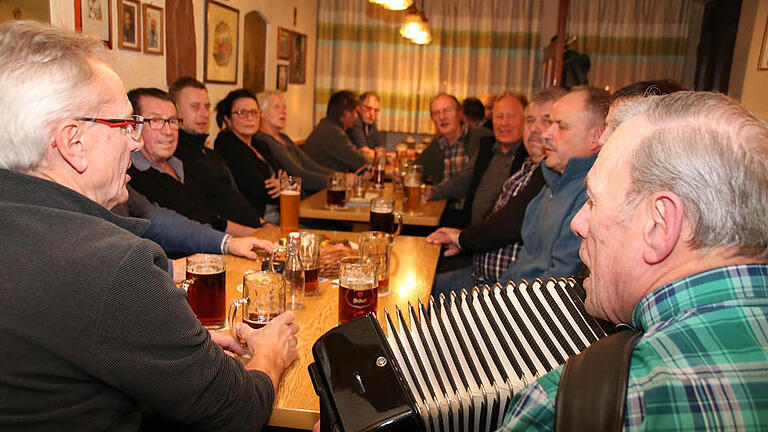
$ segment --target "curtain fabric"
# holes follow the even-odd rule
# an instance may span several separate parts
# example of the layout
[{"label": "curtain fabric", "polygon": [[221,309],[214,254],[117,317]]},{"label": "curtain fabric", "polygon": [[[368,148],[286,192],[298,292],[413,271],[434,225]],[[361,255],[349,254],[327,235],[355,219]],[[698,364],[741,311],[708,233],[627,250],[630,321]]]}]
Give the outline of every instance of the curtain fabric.
[{"label": "curtain fabric", "polygon": [[589,55],[591,60],[591,70],[588,76],[590,85],[601,87],[609,86],[612,92],[636,81],[667,78],[681,80],[687,41],[689,17],[689,0],[570,0],[567,35],[578,37],[569,48]]},{"label": "curtain fabric", "polygon": [[344,89],[360,92],[375,91],[381,96],[380,130],[422,133],[434,132],[429,113],[429,100],[441,91],[461,98],[509,90],[530,94],[538,81],[536,76],[541,43],[539,24],[542,0],[464,0],[415,2],[425,10],[432,32],[432,44],[425,46],[413,45],[397,33],[406,13],[386,10],[365,0],[320,0],[318,10],[315,105],[315,123],[324,116],[328,99],[332,93]]}]

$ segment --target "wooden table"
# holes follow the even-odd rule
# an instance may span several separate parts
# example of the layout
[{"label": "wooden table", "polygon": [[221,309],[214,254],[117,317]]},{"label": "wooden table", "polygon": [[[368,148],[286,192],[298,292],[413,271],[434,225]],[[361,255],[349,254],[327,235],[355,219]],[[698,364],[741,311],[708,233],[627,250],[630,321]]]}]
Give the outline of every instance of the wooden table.
[{"label": "wooden table", "polygon": [[[300,217],[356,222],[369,222],[370,214],[370,207],[365,205],[348,206],[342,209],[326,209],[326,190],[322,190],[301,201],[300,206]],[[445,200],[428,201],[422,204],[416,214],[403,213],[403,193],[394,190],[391,183],[385,183],[385,188],[378,195],[394,200],[396,211],[402,214],[404,225],[439,226],[441,217],[446,204]],[[371,195],[374,190],[369,190],[366,196]]]},{"label": "wooden table", "polygon": [[[330,282],[321,282],[319,296],[305,298],[305,308],[296,311],[296,321],[300,325],[298,351],[298,358],[286,371],[281,381],[269,425],[302,429],[310,429],[319,418],[319,401],[306,368],[313,360],[311,352],[312,345],[324,333],[338,324],[338,287]],[[392,311],[397,307],[404,309],[409,302],[428,301],[440,251],[438,246],[427,244],[423,237],[397,236],[392,250],[390,260],[390,280],[391,294],[378,299],[378,318],[383,327],[384,309]],[[257,263],[246,259],[227,255],[227,305],[242,295],[237,289],[245,271],[257,267]],[[357,241],[358,233],[327,231],[312,231],[324,234],[331,238]],[[279,236],[279,227],[262,228],[256,236],[276,241]]]}]

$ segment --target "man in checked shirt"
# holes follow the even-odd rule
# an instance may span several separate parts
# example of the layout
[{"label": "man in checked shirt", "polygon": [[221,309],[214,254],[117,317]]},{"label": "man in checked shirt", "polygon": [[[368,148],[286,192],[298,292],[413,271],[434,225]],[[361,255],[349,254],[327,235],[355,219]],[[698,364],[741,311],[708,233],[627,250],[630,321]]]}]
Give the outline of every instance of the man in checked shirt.
[{"label": "man in checked shirt", "polygon": [[[571,221],[571,230],[582,239],[579,254],[592,273],[584,282],[587,312],[599,318],[630,325],[643,333],[631,356],[622,430],[765,430],[768,426],[768,228],[765,217],[768,200],[768,126],[724,94],[680,92],[668,95],[636,98],[611,109],[614,129],[586,178],[588,200]],[[516,394],[507,413],[502,431],[555,429],[555,401],[563,368],[559,367]]]}]

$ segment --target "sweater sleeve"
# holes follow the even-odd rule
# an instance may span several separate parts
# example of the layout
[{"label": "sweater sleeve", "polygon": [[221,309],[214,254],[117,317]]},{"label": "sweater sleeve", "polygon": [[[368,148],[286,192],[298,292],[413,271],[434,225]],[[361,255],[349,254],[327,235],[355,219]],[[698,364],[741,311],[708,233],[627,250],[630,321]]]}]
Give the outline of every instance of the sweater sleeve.
[{"label": "sweater sleeve", "polygon": [[344,132],[340,131],[340,132],[332,134],[328,143],[330,155],[350,171],[354,171],[366,165],[366,161],[362,155],[354,146]]},{"label": "sweater sleeve", "polygon": [[318,171],[313,171],[309,170],[299,161],[292,156],[286,147],[275,141],[270,140],[268,144],[274,155],[280,164],[290,176],[298,176],[302,178],[302,188],[310,190],[321,190],[327,185],[326,176]]},{"label": "sweater sleeve", "polygon": [[[104,382],[166,417],[202,429],[259,430],[268,419],[274,399],[274,390],[268,376],[262,372],[246,370],[237,360],[226,355],[211,339],[207,330],[202,327],[186,301],[185,292],[174,285],[165,269],[165,257],[157,247],[148,247],[145,241],[138,241],[111,272],[110,283],[104,289],[95,318],[95,334],[90,344],[94,373]],[[134,323],[129,328],[124,323]]]}]

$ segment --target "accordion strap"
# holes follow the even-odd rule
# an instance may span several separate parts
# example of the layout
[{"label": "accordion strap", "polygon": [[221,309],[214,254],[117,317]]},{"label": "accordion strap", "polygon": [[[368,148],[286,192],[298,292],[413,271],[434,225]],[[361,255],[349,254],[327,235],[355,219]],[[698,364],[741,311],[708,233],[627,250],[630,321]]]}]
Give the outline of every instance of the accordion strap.
[{"label": "accordion strap", "polygon": [[643,333],[631,330],[625,330],[613,334],[596,342],[583,352],[567,360],[562,373],[555,402],[555,430],[559,432],[570,431],[618,431],[622,429],[631,355],[635,345]]}]

